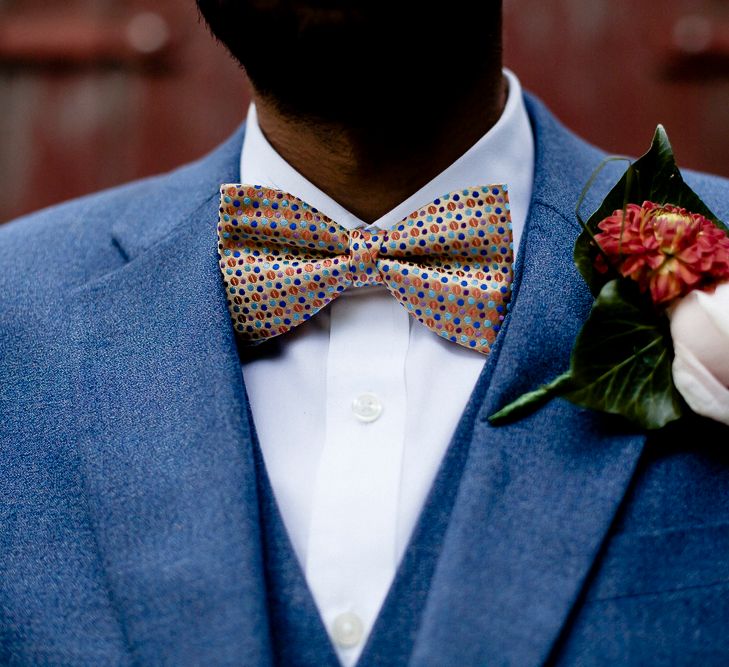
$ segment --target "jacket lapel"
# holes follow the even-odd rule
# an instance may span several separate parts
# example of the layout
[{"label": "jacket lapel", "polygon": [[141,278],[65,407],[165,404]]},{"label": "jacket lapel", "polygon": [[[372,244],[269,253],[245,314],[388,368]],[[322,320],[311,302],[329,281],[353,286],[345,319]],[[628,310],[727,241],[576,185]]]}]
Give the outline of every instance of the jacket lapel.
[{"label": "jacket lapel", "polygon": [[75,354],[77,433],[89,505],[109,589],[134,659],[141,664],[269,664],[270,650],[262,572],[258,509],[251,445],[252,430],[234,338],[217,263],[216,229],[219,183],[235,180],[242,136],[239,132],[210,158],[154,185],[147,200],[131,201],[117,219],[113,241],[130,261],[73,293],[70,354]]},{"label": "jacket lapel", "polygon": [[[602,156],[563,129],[538,102],[528,99],[536,141],[536,178],[529,218],[518,256],[512,307],[497,345],[491,353],[459,428],[469,432],[471,445],[413,653],[412,664],[459,664],[540,665],[546,660],[578,596],[628,486],[644,444],[644,435],[627,432],[619,421],[555,399],[529,417],[508,426],[492,427],[486,418],[516,396],[553,378],[567,367],[572,343],[593,302],[572,261],[572,247],[579,231],[573,212],[581,187]],[[594,186],[597,193],[607,192],[607,175]]]}]

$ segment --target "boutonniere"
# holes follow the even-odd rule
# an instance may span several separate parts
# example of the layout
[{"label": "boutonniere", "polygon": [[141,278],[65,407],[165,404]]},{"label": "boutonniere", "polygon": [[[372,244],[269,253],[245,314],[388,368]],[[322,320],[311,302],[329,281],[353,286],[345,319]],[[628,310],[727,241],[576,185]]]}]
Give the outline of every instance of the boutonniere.
[{"label": "boutonniere", "polygon": [[[626,172],[586,223],[580,215],[580,208],[599,171],[614,157],[606,160],[589,180],[577,204],[576,215],[583,229],[574,246],[574,261],[596,300],[574,344],[569,368],[551,382],[525,394],[489,417],[494,425],[515,420],[555,397],[562,397],[584,407],[624,416],[644,429],[658,429],[692,411],[729,423],[729,235],[729,231],[682,179],[665,130],[658,125],[650,150],[627,168]],[[701,326],[702,316],[709,324]]]}]

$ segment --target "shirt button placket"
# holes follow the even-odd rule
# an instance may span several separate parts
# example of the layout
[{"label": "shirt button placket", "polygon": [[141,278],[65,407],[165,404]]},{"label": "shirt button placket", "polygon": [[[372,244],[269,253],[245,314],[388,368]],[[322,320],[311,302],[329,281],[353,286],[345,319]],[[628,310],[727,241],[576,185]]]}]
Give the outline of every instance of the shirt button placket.
[{"label": "shirt button placket", "polygon": [[[325,440],[315,479],[305,572],[334,648],[345,667],[353,667],[366,641],[396,571],[397,518],[406,409],[404,365],[409,342],[409,315],[385,289],[343,295],[330,306],[330,342],[327,360],[326,419]],[[368,352],[369,347],[378,350],[377,364]]]}]

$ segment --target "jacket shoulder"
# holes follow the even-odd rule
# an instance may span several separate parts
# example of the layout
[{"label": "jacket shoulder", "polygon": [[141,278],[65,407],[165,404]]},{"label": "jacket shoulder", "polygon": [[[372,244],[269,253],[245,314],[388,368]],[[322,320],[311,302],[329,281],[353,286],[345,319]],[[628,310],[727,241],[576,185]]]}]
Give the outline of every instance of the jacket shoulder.
[{"label": "jacket shoulder", "polygon": [[157,187],[163,187],[167,177],[153,177],[88,195],[40,210],[11,221],[0,226],[0,278],[1,292],[7,295],[32,290],[34,285],[65,289],[80,284],[102,271],[113,269],[122,259],[110,232],[110,220],[115,216],[122,215],[134,202],[145,198]]},{"label": "jacket shoulder", "polygon": [[[596,210],[604,197],[623,174],[627,165],[623,160],[606,164],[597,176],[595,171],[610,153],[586,140],[560,122],[540,99],[526,90],[524,96],[532,124],[539,167],[535,173],[535,187],[541,182],[559,183],[559,188],[541,189],[542,193],[548,195],[547,203],[565,214],[570,221],[577,225],[574,214],[574,208],[586,183],[594,174],[595,179],[587,193],[580,210],[587,215]],[[722,222],[729,223],[729,178],[681,167],[679,155],[679,167],[685,181]]]},{"label": "jacket shoulder", "polygon": [[125,249],[118,243],[116,232],[120,229],[129,229],[143,242],[160,233],[160,226],[170,220],[179,220],[192,208],[198,206],[201,198],[216,194],[219,185],[236,163],[242,142],[242,125],[230,138],[207,155],[166,173],[141,179],[52,206],[0,225],[0,294],[0,298],[42,300],[45,294],[52,300],[57,295],[107,273],[129,261]]}]

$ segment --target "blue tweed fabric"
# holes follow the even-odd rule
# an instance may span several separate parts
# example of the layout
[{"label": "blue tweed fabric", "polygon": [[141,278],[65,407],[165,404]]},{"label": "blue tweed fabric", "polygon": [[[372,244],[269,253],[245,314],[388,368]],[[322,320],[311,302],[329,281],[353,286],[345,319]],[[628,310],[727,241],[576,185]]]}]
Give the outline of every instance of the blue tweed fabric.
[{"label": "blue tweed fabric", "polygon": [[[0,227],[0,663],[12,665],[249,665],[295,664],[317,647],[277,647],[281,619],[267,595],[270,585],[261,521],[251,418],[216,257],[218,184],[236,180],[244,126],[204,159],[173,172],[53,207]],[[729,665],[729,429],[698,418],[647,438],[618,420],[557,400],[512,426],[492,427],[486,419],[497,407],[563,371],[592,300],[570,257],[578,229],[573,210],[583,184],[604,155],[563,128],[537,99],[527,97],[536,143],[535,188],[515,270],[513,304],[453,439],[462,443],[461,474],[444,481],[440,524],[419,523],[419,544],[433,552],[419,555],[404,589],[393,588],[388,621],[372,663],[446,666],[497,665]],[[720,217],[729,220],[729,181],[689,172],[686,179]],[[597,182],[584,209],[594,208],[618,174],[608,168]]]}]

